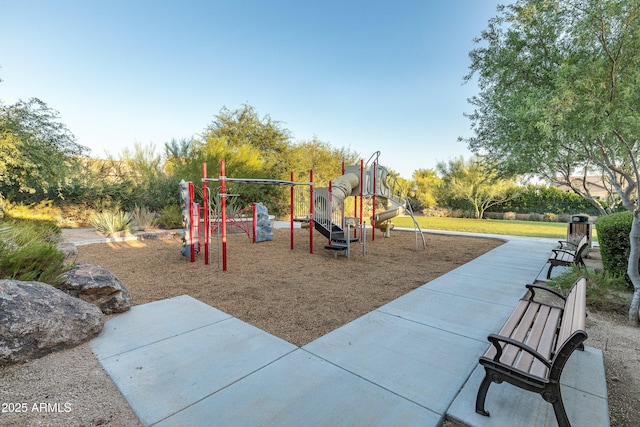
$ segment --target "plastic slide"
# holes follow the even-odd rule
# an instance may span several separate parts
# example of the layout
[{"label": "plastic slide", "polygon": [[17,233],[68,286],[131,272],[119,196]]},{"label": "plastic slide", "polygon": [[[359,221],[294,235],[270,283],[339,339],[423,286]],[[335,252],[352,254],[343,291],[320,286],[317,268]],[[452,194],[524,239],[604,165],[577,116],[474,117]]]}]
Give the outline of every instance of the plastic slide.
[{"label": "plastic slide", "polygon": [[[350,196],[358,196],[359,178],[356,173],[347,173],[331,181],[332,183],[332,195],[334,199],[334,205],[337,205]],[[384,197],[390,200],[396,205],[398,204],[390,193],[390,189],[386,183],[386,170],[383,170],[377,186],[376,193],[377,196]],[[378,213],[372,218],[376,223],[380,223],[386,221],[403,213],[404,209],[402,206],[398,206]]]}]

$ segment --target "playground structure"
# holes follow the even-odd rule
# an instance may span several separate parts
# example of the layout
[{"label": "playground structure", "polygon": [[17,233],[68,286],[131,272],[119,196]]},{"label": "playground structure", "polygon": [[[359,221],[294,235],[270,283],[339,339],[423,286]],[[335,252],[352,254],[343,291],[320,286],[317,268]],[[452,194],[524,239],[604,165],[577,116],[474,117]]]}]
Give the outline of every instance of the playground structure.
[{"label": "playground structure", "polygon": [[[218,178],[207,178],[207,164],[202,164],[202,205],[194,203],[194,184],[181,182],[181,198],[184,232],[182,254],[195,263],[195,256],[203,248],[205,264],[209,264],[210,245],[215,234],[218,245],[218,266],[227,271],[227,226],[234,223],[238,218],[227,218],[227,199],[232,195],[227,193],[227,183],[288,186],[290,190],[290,249],[294,250],[294,223],[299,222],[309,229],[309,251],[313,254],[313,230],[319,231],[328,241],[325,249],[337,252],[345,251],[349,260],[351,243],[362,243],[363,256],[366,252],[366,222],[364,218],[365,201],[371,200],[371,239],[375,241],[375,230],[380,229],[387,238],[394,227],[390,220],[403,212],[412,218],[416,240],[416,252],[420,246],[426,250],[426,242],[402,188],[386,168],[378,164],[379,151],[372,155],[366,163],[362,160],[356,165],[342,166],[342,175],[330,182],[328,187],[314,188],[313,171],[309,171],[309,182],[296,182],[292,171],[289,180],[231,178],[226,176],[224,158],[220,162],[220,173]],[[345,199],[354,197],[353,217],[346,216]],[[256,243],[257,207],[253,203],[253,238]],[[215,197],[209,186],[210,181],[219,183]],[[199,229],[202,221],[204,230]]]}]

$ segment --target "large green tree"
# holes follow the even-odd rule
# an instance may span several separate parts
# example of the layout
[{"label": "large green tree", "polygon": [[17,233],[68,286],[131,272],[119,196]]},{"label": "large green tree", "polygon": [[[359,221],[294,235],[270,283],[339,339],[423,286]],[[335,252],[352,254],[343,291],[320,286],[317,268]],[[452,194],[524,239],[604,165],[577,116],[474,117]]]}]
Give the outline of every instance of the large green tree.
[{"label": "large green tree", "polygon": [[640,209],[638,203],[640,176],[640,111],[640,3],[636,0],[520,0],[512,5],[499,7],[497,16],[489,21],[488,27],[477,40],[478,46],[470,53],[471,65],[468,79],[477,78],[480,90],[470,101],[475,109],[469,116],[475,135],[467,140],[471,149],[488,155],[506,169],[520,173],[537,173],[550,179],[570,186],[606,213],[606,209],[580,185],[581,181],[569,179],[575,173],[603,175],[624,207],[634,212],[628,273],[635,290],[629,313],[630,320],[637,324],[639,320],[640,296]]},{"label": "large green tree", "polygon": [[449,207],[453,207],[457,199],[469,204],[474,212],[474,217],[479,219],[483,217],[486,210],[493,206],[501,204],[510,198],[509,189],[514,186],[513,181],[501,177],[496,169],[479,157],[473,157],[466,161],[461,157],[445,162],[438,162],[436,168],[441,177],[441,181],[438,188],[438,200],[445,205],[449,202]]},{"label": "large green tree", "polygon": [[38,201],[51,191],[60,189],[69,171],[76,163],[77,157],[87,152],[87,148],[77,144],[73,135],[59,120],[59,114],[50,108],[41,100],[33,98],[28,101],[20,101],[8,106],[0,103],[0,196],[16,201]]},{"label": "large green tree", "polygon": [[436,205],[437,202],[435,193],[437,188],[440,184],[441,180],[436,171],[429,169],[418,169],[413,172],[412,179],[413,184],[411,194],[412,192],[414,198],[418,201],[421,208],[429,208]]}]

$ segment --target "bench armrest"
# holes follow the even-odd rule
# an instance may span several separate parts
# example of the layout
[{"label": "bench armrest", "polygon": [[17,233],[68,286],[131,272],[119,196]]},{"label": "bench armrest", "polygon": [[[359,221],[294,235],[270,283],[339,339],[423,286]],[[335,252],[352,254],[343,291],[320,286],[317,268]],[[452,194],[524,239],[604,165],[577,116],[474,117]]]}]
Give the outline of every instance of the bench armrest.
[{"label": "bench armrest", "polygon": [[559,249],[564,249],[565,247],[565,246],[573,249],[574,250],[578,249],[578,245],[569,241],[563,240],[558,240],[559,245],[560,245]]},{"label": "bench armrest", "polygon": [[561,253],[564,253],[569,255],[575,258],[577,253],[577,252],[573,250],[563,249],[552,249],[552,251],[556,256]]},{"label": "bench armrest", "polygon": [[500,358],[501,358],[503,349],[500,343],[504,343],[515,346],[530,354],[535,358],[545,365],[547,368],[551,369],[551,363],[541,354],[534,349],[521,342],[508,337],[501,336],[496,334],[489,334],[488,339],[493,345],[496,350],[496,354],[492,361],[500,363]]},{"label": "bench armrest", "polygon": [[566,301],[566,297],[556,290],[547,286],[532,284],[527,284],[526,287],[530,292],[530,296],[529,299],[530,301],[534,301],[535,295],[535,290],[542,290],[550,293],[560,298],[564,301]]}]

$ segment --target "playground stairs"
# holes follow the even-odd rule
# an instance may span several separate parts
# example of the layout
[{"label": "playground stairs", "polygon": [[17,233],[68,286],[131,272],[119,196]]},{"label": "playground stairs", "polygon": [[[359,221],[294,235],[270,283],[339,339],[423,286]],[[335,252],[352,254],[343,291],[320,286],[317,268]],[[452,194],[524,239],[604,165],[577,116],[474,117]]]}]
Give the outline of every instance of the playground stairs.
[{"label": "playground stairs", "polygon": [[329,244],[325,245],[325,249],[337,251],[342,251],[347,250],[349,243],[359,242],[360,238],[345,237],[345,232],[340,226],[328,220],[318,220],[314,222],[314,228],[329,240]]}]

